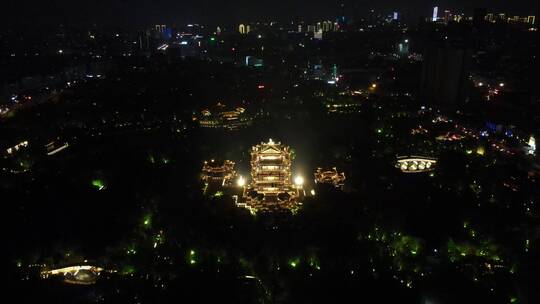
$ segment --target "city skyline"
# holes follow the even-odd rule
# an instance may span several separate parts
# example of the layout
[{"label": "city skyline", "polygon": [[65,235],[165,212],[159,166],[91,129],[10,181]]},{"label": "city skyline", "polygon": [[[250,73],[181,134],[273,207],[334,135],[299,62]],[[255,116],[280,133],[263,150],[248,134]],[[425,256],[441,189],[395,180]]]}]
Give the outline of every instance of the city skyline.
[{"label": "city skyline", "polygon": [[448,304],[460,303],[537,304],[540,298],[537,279],[540,268],[540,156],[536,144],[540,134],[539,27],[531,1],[414,1],[400,4],[395,1],[319,1],[138,1],[118,0],[78,1],[55,0],[48,2],[17,1],[1,13],[0,42],[0,190],[8,235],[4,243],[8,297],[23,303],[203,303],[272,304],[363,303]]},{"label": "city skyline", "polygon": [[[437,1],[415,0],[404,3],[397,1],[329,1],[317,0],[313,1],[301,0],[274,3],[268,0],[256,1],[242,0],[233,4],[226,1],[211,0],[195,1],[175,1],[171,0],[151,1],[138,0],[129,2],[120,0],[91,2],[85,2],[62,0],[56,0],[51,2],[33,1],[21,1],[8,3],[0,14],[0,24],[6,27],[25,24],[27,20],[32,20],[35,26],[46,25],[71,24],[86,25],[90,24],[137,27],[158,23],[177,24],[190,23],[223,24],[230,25],[242,22],[268,22],[273,21],[286,22],[298,20],[310,21],[320,19],[334,19],[343,13],[352,19],[368,16],[371,9],[375,9],[378,13],[389,13],[396,11],[405,16],[408,22],[417,22],[420,17],[429,17],[434,6],[439,6],[441,15],[445,9],[471,14],[475,8],[488,8],[495,12],[506,12],[510,14],[536,14],[540,6],[536,1],[522,0],[509,2],[501,0],[493,1],[480,0],[472,1]],[[340,7],[344,2],[344,8]]]}]

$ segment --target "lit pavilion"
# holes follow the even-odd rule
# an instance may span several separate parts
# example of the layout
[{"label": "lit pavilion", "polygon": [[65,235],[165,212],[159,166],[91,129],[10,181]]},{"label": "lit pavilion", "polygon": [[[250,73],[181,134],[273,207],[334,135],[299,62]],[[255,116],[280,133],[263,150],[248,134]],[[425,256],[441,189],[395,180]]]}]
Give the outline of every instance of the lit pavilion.
[{"label": "lit pavilion", "polygon": [[345,180],[345,173],[341,172],[338,172],[336,167],[333,168],[328,170],[326,170],[322,168],[318,168],[314,175],[315,179],[316,184],[328,184],[332,185],[337,188],[343,188]]}]

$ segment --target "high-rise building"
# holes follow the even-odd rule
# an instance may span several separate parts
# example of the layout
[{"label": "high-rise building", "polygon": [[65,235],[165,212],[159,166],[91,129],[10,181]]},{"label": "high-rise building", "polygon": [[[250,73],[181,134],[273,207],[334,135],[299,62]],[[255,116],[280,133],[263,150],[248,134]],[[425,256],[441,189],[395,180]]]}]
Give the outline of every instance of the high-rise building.
[{"label": "high-rise building", "polygon": [[314,33],[314,39],[321,40],[323,39],[323,33],[322,29]]},{"label": "high-rise building", "polygon": [[535,16],[528,16],[527,19],[527,23],[530,23],[528,24],[534,25],[535,23]]},{"label": "high-rise building", "polygon": [[346,6],[344,2],[342,2],[339,4],[340,8],[339,16],[336,20],[336,21],[338,24],[339,28],[346,28],[347,24],[346,10]]},{"label": "high-rise building", "polygon": [[154,30],[154,35],[156,39],[162,39],[166,38],[167,31],[168,29],[166,25],[160,24],[162,25],[155,25]]},{"label": "high-rise building", "polygon": [[322,28],[324,32],[327,32],[332,30],[333,23],[330,21],[324,21],[322,25]]},{"label": "high-rise building", "polygon": [[156,32],[160,33],[164,33],[166,29],[166,25],[155,25],[155,28]]},{"label": "high-rise building", "polygon": [[531,135],[528,142],[527,153],[527,154],[534,155],[536,152],[536,142],[535,137]]},{"label": "high-rise building", "polygon": [[238,28],[239,33],[242,34],[249,34],[249,33],[251,29],[250,30],[250,25],[248,25],[240,24]]},{"label": "high-rise building", "polygon": [[150,30],[148,30],[139,33],[138,40],[139,50],[142,51],[149,51],[151,48],[151,34]]},{"label": "high-rise building", "polygon": [[409,43],[409,39],[404,39],[403,41],[398,43],[398,52],[399,56],[407,56],[410,54]]},{"label": "high-rise building", "polygon": [[433,10],[432,21],[435,22],[438,20],[438,8],[437,6],[433,8]]},{"label": "high-rise building", "polygon": [[426,102],[446,106],[454,105],[465,100],[467,88],[467,73],[472,55],[471,51],[459,46],[443,45],[432,45],[427,47],[424,57],[421,80],[421,96]]}]

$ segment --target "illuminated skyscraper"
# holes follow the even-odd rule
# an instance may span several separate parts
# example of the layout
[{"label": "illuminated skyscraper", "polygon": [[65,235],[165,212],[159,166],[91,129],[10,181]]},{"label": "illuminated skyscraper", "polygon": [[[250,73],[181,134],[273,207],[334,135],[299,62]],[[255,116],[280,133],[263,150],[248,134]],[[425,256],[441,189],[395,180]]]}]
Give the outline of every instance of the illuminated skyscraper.
[{"label": "illuminated skyscraper", "polygon": [[404,39],[402,42],[398,43],[398,55],[401,56],[408,56],[409,54],[409,39]]},{"label": "illuminated skyscraper", "polygon": [[324,21],[322,25],[322,30],[325,32],[332,31],[334,26],[334,24],[330,21]]},{"label": "illuminated skyscraper", "polygon": [[170,31],[170,29],[168,29],[166,25],[160,24],[162,25],[155,25],[154,30],[154,38],[158,39],[162,39],[166,38],[168,30]]},{"label": "illuminated skyscraper", "polygon": [[156,32],[160,33],[164,33],[166,29],[166,25],[155,25],[155,28]]},{"label": "illuminated skyscraper", "polygon": [[527,153],[533,155],[536,153],[536,144],[535,137],[531,135],[528,142]]},{"label": "illuminated skyscraper", "polygon": [[433,10],[432,21],[435,22],[438,20],[438,8],[437,6],[433,8]]},{"label": "illuminated skyscraper", "polygon": [[332,80],[337,81],[339,80],[338,69],[336,64],[334,64],[332,68]]},{"label": "illuminated skyscraper", "polygon": [[248,25],[240,24],[238,30],[240,34],[248,34],[250,31],[250,25]]},{"label": "illuminated skyscraper", "polygon": [[322,29],[314,33],[314,39],[321,40],[322,40],[323,36],[323,32]]}]

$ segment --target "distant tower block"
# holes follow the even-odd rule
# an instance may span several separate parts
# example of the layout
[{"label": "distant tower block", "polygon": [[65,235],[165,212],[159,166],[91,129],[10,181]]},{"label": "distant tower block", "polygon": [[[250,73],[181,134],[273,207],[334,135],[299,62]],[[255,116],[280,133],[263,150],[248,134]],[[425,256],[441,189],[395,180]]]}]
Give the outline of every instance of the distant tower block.
[{"label": "distant tower block", "polygon": [[248,25],[240,24],[238,28],[239,33],[242,34],[249,34],[249,33],[251,29],[250,30],[250,25]]},{"label": "distant tower block", "polygon": [[166,25],[155,25],[155,30],[160,33],[164,33],[166,29]]},{"label": "distant tower block", "polygon": [[536,153],[536,142],[535,137],[531,135],[529,139],[528,144],[527,153],[533,155]]}]

